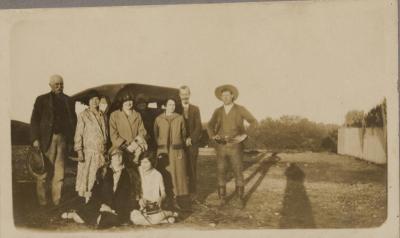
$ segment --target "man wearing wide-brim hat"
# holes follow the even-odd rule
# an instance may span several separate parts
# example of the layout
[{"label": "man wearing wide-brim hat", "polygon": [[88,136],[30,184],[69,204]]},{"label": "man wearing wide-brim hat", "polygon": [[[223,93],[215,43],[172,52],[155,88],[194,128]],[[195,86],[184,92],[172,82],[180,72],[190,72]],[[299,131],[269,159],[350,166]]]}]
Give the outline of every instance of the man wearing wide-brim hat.
[{"label": "man wearing wide-brim hat", "polygon": [[245,134],[244,121],[246,120],[250,125],[250,127],[255,127],[258,123],[252,114],[243,106],[239,105],[233,102],[238,98],[239,93],[238,89],[232,85],[223,85],[215,88],[215,96],[224,103],[223,105],[215,110],[207,126],[207,130],[210,138],[212,138],[216,143],[218,189],[218,193],[220,201],[220,205],[224,205],[226,200],[226,184],[225,175],[227,160],[230,161],[235,178],[236,189],[241,206],[244,207],[244,180],[242,171],[243,167],[242,163],[243,157],[243,143],[241,138],[246,138]]}]

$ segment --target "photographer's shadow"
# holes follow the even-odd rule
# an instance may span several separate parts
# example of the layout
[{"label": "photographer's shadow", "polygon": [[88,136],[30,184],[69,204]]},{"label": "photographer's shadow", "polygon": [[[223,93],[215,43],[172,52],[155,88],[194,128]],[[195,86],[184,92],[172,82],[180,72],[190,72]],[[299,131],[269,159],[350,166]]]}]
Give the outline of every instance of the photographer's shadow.
[{"label": "photographer's shadow", "polygon": [[311,204],[304,186],[305,173],[294,163],[291,163],[289,167],[285,170],[285,175],[287,178],[287,183],[284,197],[283,206],[281,211],[280,228],[314,228],[315,226],[314,218],[313,217]]}]

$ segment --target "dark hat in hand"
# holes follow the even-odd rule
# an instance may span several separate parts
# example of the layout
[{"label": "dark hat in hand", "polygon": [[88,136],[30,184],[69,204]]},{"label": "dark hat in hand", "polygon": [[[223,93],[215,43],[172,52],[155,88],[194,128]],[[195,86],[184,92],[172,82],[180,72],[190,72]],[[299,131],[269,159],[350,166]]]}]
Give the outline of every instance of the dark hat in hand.
[{"label": "dark hat in hand", "polygon": [[28,169],[32,175],[36,177],[39,176],[44,175],[46,172],[46,158],[44,154],[38,149],[34,147],[33,147],[29,150],[27,160],[27,165]]}]

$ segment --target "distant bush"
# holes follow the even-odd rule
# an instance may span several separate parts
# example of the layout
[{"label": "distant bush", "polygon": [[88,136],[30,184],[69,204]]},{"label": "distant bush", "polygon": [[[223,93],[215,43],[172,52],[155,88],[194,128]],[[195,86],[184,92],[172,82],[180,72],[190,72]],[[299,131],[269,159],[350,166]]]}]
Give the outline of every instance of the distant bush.
[{"label": "distant bush", "polygon": [[337,129],[335,130],[331,130],[326,137],[322,139],[321,144],[321,148],[324,150],[331,152],[337,153],[338,132],[338,130]]},{"label": "distant bush", "polygon": [[344,125],[347,127],[362,127],[364,118],[364,111],[350,110],[352,111],[347,112],[347,113],[345,117],[345,121]]},{"label": "distant bush", "polygon": [[262,120],[257,128],[247,131],[250,137],[248,142],[246,143],[247,147],[254,148],[264,148],[274,150],[298,150],[305,151],[303,150],[318,151],[335,151],[337,143],[337,131],[338,127],[337,125],[318,123],[310,121],[308,119],[297,116],[283,116],[276,120],[269,118]]}]

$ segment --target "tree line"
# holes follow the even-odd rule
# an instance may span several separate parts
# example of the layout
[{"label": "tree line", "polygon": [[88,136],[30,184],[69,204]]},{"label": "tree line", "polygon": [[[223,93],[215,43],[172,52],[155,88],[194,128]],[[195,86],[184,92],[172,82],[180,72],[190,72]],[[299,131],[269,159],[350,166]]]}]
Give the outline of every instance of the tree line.
[{"label": "tree line", "polygon": [[258,127],[252,130],[248,130],[249,138],[246,142],[246,148],[260,148],[279,151],[291,150],[298,151],[327,151],[336,152],[337,146],[337,131],[339,126],[334,124],[327,124],[314,122],[300,116],[284,115],[277,119],[273,119],[269,117],[261,121]]},{"label": "tree line", "polygon": [[352,110],[346,113],[345,120],[344,126],[347,127],[356,127],[360,128],[365,127],[379,127],[381,128],[385,126],[387,122],[387,112],[386,99],[384,99],[383,102],[377,105],[371,109],[366,113],[363,112],[365,111],[359,110]]}]

